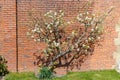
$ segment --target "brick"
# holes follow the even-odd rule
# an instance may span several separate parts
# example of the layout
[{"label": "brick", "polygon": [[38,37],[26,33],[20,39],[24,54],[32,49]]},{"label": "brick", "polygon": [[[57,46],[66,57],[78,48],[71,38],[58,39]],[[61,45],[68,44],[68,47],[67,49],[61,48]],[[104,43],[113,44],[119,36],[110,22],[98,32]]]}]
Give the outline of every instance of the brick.
[{"label": "brick", "polygon": [[[39,49],[43,49],[45,46],[45,44],[43,43],[38,44],[27,38],[26,33],[28,29],[29,22],[31,21],[30,16],[29,18],[28,14],[31,10],[34,16],[41,16],[40,13],[43,14],[48,11],[50,10],[54,10],[58,11],[59,10],[63,10],[66,12],[65,17],[66,21],[67,20],[74,18],[77,15],[79,11],[82,12],[85,10],[82,6],[85,5],[87,0],[18,0],[18,8],[17,6],[18,11],[18,15],[16,15],[16,0],[0,0],[0,23],[1,21],[0,28],[0,54],[5,56],[8,61],[8,64],[9,70],[14,71],[16,71],[16,17],[18,17],[18,21],[17,19],[18,25],[18,57],[19,63],[18,65],[19,71],[33,71],[35,70],[35,66],[33,64],[35,57],[34,59],[33,53],[37,51]],[[107,69],[111,69],[112,67],[115,63],[115,59],[113,58],[113,54],[116,50],[116,46],[113,39],[118,37],[118,32],[116,32],[120,30],[115,31],[115,26],[117,23],[119,17],[120,17],[119,13],[120,11],[119,4],[120,6],[120,1],[118,0],[95,0],[98,1],[94,3],[94,7],[89,8],[89,11],[97,14],[102,13],[108,9],[108,7],[112,6],[116,6],[116,8],[107,19],[105,22],[108,24],[105,24],[106,28],[105,29],[106,31],[104,35],[103,34],[104,40],[101,42],[100,43],[104,45],[100,46],[96,46],[95,50],[92,56],[89,56],[87,60],[83,63],[80,69],[81,71],[88,70]],[[68,31],[72,30],[72,27],[68,30]]]}]

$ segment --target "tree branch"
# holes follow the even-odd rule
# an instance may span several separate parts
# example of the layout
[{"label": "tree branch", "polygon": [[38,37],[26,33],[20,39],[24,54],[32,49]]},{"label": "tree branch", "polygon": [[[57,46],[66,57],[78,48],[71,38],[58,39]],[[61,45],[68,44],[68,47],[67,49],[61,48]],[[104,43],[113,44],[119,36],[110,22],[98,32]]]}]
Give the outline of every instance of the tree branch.
[{"label": "tree branch", "polygon": [[49,65],[50,66],[52,66],[54,61],[55,61],[59,58],[65,55],[66,55],[66,54],[71,52],[71,50],[68,50],[64,52],[59,54],[53,58]]}]

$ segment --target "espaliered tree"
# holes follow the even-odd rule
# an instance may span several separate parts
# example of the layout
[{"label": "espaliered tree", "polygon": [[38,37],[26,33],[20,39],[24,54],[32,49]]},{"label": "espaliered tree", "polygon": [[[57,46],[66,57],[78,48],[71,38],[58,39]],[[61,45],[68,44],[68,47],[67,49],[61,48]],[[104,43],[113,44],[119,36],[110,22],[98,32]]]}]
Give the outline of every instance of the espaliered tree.
[{"label": "espaliered tree", "polygon": [[[104,14],[100,16],[96,16],[96,15],[87,11],[80,13],[76,16],[76,20],[72,21],[66,21],[64,18],[64,12],[61,10],[57,12],[53,11],[51,11],[47,12],[44,16],[44,18],[35,18],[35,19],[28,32],[27,31],[27,35],[31,37],[34,41],[39,42],[43,42],[46,44],[46,48],[42,51],[41,50],[40,55],[36,54],[34,54],[36,57],[36,64],[40,66],[41,68],[41,70],[46,68],[51,71],[52,71],[53,73],[54,69],[61,67],[65,67],[73,69],[74,66],[79,67],[83,63],[86,58],[86,56],[90,55],[93,53],[95,45],[100,41],[102,33],[103,33],[104,26],[102,25],[104,20],[108,14],[112,11],[113,8],[112,7],[109,11]],[[67,31],[68,25],[70,26],[71,24],[75,24],[79,25],[77,27],[73,26],[74,28],[70,31],[69,32]]]}]

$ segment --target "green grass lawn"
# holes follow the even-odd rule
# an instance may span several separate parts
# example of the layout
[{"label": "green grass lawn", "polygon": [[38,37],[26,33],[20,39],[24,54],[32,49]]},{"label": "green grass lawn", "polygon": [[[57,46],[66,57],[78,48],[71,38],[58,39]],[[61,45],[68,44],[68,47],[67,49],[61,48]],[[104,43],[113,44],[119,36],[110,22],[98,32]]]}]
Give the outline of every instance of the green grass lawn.
[{"label": "green grass lawn", "polygon": [[[100,71],[94,71],[80,72],[72,72],[67,75],[60,78],[55,78],[52,80],[120,80],[120,74],[118,73],[114,70],[104,70]],[[37,80],[39,79],[35,78],[33,73],[31,72],[24,72],[20,73],[11,73],[8,75],[7,75],[5,80]]]}]

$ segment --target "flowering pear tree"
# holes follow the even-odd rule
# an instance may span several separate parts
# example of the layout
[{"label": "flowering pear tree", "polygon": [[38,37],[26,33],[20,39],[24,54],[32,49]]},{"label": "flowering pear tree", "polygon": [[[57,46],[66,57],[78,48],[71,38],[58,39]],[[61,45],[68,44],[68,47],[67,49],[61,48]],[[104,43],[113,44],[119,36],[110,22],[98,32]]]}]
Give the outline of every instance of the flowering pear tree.
[{"label": "flowering pear tree", "polygon": [[[51,11],[47,12],[44,16],[44,18],[39,19],[35,19],[28,32],[27,31],[27,35],[31,37],[34,41],[39,42],[43,42],[46,44],[46,48],[42,51],[41,50],[40,55],[36,54],[33,55],[35,55],[37,60],[35,64],[39,65],[41,67],[47,67],[49,70],[54,71],[54,69],[61,67],[65,67],[73,69],[73,66],[79,67],[84,61],[86,58],[86,56],[90,55],[93,53],[95,45],[96,44],[100,41],[102,33],[103,33],[103,28],[102,24],[107,15],[111,12],[112,9],[109,10],[109,11],[101,16],[97,16],[96,18],[96,15],[87,11],[83,13],[79,13],[76,17],[76,20],[74,21],[66,21],[64,18],[64,12],[61,10],[57,12],[53,11]],[[67,29],[69,24],[69,26],[72,24],[78,24],[78,27],[76,27],[72,30],[68,32]]]}]

